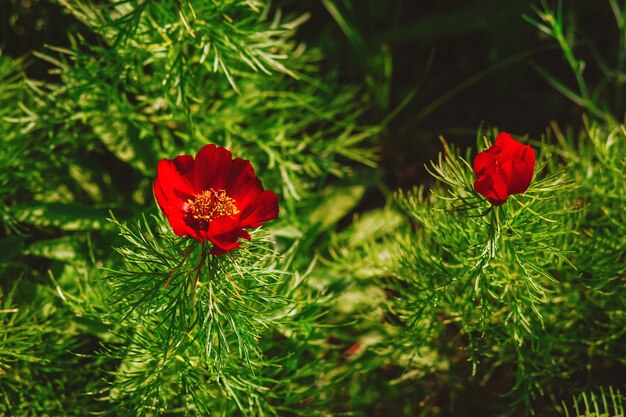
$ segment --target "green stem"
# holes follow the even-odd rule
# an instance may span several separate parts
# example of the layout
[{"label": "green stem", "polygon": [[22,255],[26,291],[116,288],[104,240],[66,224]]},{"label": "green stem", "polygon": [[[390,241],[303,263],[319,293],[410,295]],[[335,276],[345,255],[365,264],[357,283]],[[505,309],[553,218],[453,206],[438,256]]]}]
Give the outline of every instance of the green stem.
[{"label": "green stem", "polygon": [[164,282],[163,288],[167,288],[170,283],[176,274],[176,273],[185,262],[190,254],[194,250],[197,245],[197,241],[193,241],[181,254],[181,255],[183,259],[171,270],[168,278],[165,283]]},{"label": "green stem", "polygon": [[206,260],[208,256],[207,249],[207,243],[208,242],[204,241],[201,248],[201,252],[199,256],[198,262],[192,271],[196,273],[195,274],[193,285],[190,291],[195,294],[195,290],[202,270]]},{"label": "green stem", "polygon": [[190,334],[194,333],[198,326],[197,320],[198,318],[198,313],[196,308],[198,299],[196,289],[199,279],[202,270],[206,262],[206,260],[209,255],[207,252],[207,241],[203,242],[201,247],[198,261],[192,272],[195,272],[194,280],[190,290],[191,299],[190,301],[191,305],[190,306],[193,312],[192,315],[192,320],[193,326],[191,329]]}]

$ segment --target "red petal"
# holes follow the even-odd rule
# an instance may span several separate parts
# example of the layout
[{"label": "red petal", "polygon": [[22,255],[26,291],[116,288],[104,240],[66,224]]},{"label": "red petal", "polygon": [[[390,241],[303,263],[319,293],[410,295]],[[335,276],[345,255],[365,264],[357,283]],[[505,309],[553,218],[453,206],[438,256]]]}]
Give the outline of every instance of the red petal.
[{"label": "red petal", "polygon": [[224,216],[213,219],[209,224],[208,230],[200,232],[215,245],[211,252],[216,254],[228,252],[240,246],[241,242],[239,240],[240,237],[250,240],[250,236],[245,230],[241,228],[237,220],[227,216]]},{"label": "red petal", "polygon": [[504,204],[508,198],[506,181],[498,171],[499,170],[493,170],[489,174],[480,176],[474,183],[474,187],[476,191],[484,196],[494,205],[498,206]]},{"label": "red petal", "polygon": [[155,181],[153,188],[155,196],[159,205],[169,222],[175,234],[179,236],[186,236],[188,235],[201,242],[206,239],[200,235],[197,230],[190,226],[186,220],[187,213],[176,205],[171,204],[172,200],[168,200],[164,195],[159,183]]},{"label": "red petal", "polygon": [[228,175],[226,186],[228,196],[234,198],[240,211],[244,211],[247,206],[264,191],[261,181],[256,176],[253,168],[249,161],[239,158],[235,158],[232,162],[231,169]]},{"label": "red petal", "polygon": [[218,147],[212,143],[201,148],[197,154],[195,160],[195,184],[198,190],[206,190],[213,189],[216,191],[225,189],[225,185],[226,179],[231,167],[232,159],[232,155],[230,151],[223,147]]},{"label": "red petal", "polygon": [[261,224],[277,217],[279,210],[277,196],[271,191],[268,190],[264,191],[241,212],[239,219],[241,226],[247,228],[252,228],[260,226]]},{"label": "red petal", "polygon": [[161,184],[158,179],[153,184],[153,191],[158,204],[168,220],[175,234],[179,236],[183,236],[187,235],[186,227],[183,218],[184,218],[184,214],[178,201],[172,199],[168,199],[163,192]]},{"label": "red petal", "polygon": [[474,160],[474,170],[477,175],[481,174],[483,170],[487,168],[496,164],[496,160],[491,150],[493,147],[488,150],[481,152],[477,154]]},{"label": "red petal", "polygon": [[510,160],[501,164],[501,169],[507,179],[508,185],[508,195],[517,194],[525,192],[531,183],[533,175],[533,170],[521,160]]},{"label": "red petal", "polygon": [[189,155],[179,155],[172,161],[175,166],[177,170],[185,179],[190,185],[193,185],[193,179],[194,159]]},{"label": "red petal", "polygon": [[509,133],[505,132],[501,132],[497,137],[494,145],[497,149],[497,153],[495,156],[499,163],[502,163],[508,160],[515,159],[521,159],[524,152],[525,146],[520,142],[511,137]]},{"label": "red petal", "polygon": [[185,214],[184,209],[187,199],[191,198],[195,192],[193,185],[193,158],[188,155],[181,155],[172,160],[168,159],[164,159],[160,161],[157,167],[157,177],[153,185],[153,191],[158,204],[168,220],[175,234],[182,236],[190,234],[190,229],[185,222]]},{"label": "red petal", "polygon": [[[230,243],[229,244],[231,237],[226,237],[223,243],[218,240],[222,237],[221,236],[216,238],[211,242],[215,244],[211,250],[211,253],[215,255],[221,255],[239,247],[242,242],[237,240],[234,244]],[[239,237],[245,238],[250,242],[251,238],[247,231],[241,229]]]},{"label": "red petal", "polygon": [[525,144],[524,149],[522,156],[522,160],[527,166],[530,171],[534,172],[535,165],[536,161],[536,157],[534,151],[530,145],[526,145]]},{"label": "red petal", "polygon": [[166,198],[172,200],[172,204],[178,204],[182,208],[185,202],[196,194],[196,190],[193,184],[193,158],[188,155],[181,155],[172,160],[168,159],[164,159],[160,161],[157,167],[157,177],[156,181],[160,183],[163,192]]}]

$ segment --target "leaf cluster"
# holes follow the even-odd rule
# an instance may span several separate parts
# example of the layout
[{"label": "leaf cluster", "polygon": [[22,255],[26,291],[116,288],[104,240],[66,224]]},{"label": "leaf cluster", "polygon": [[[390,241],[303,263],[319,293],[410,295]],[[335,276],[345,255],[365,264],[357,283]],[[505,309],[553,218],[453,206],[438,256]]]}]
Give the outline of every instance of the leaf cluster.
[{"label": "leaf cluster", "polygon": [[[589,386],[618,384],[623,370],[624,288],[625,259],[623,182],[624,136],[623,127],[608,128],[589,121],[586,132],[578,137],[555,128],[534,145],[539,155],[536,175],[526,194],[510,196],[509,201],[499,208],[492,207],[473,189],[474,175],[470,150],[461,158],[458,150],[444,142],[444,153],[429,167],[437,182],[429,193],[423,188],[397,193],[394,200],[409,222],[350,250],[337,249],[337,263],[357,271],[370,271],[365,287],[379,289],[380,298],[369,298],[384,313],[375,317],[379,325],[368,328],[380,338],[370,348],[405,369],[400,383],[419,378],[437,384],[443,372],[448,380],[470,381],[507,398],[493,402],[493,410],[543,409],[550,396],[560,398]],[[467,386],[447,387],[448,395],[467,395]]]},{"label": "leaf cluster", "polygon": [[[76,400],[89,405],[89,411],[139,415],[167,409],[172,413],[274,413],[279,409],[312,415],[334,398],[327,386],[341,382],[332,375],[323,382],[322,374],[332,374],[336,348],[326,343],[329,335],[318,323],[331,296],[326,287],[310,287],[305,278],[319,237],[327,233],[363,198],[363,185],[336,215],[328,218],[315,204],[318,190],[324,188],[329,201],[341,194],[340,184],[360,165],[374,166],[375,152],[370,142],[381,129],[358,124],[364,110],[357,88],[337,88],[332,77],[319,77],[320,51],[296,43],[293,33],[308,16],[288,16],[260,1],[198,2],[104,2],[62,1],[57,6],[81,23],[78,31],[67,34],[69,45],[35,52],[36,59],[47,62],[51,71],[45,79],[30,79],[23,75],[23,61],[0,56],[2,163],[0,177],[2,228],[0,233],[2,289],[7,291],[18,276],[23,276],[26,288],[35,282],[58,307],[58,318],[41,324],[55,333],[67,326],[67,316],[77,322],[65,345],[59,341],[59,348],[73,360],[63,362],[66,370],[76,368],[74,378],[81,390],[69,384],[34,395],[42,404],[65,395],[61,408]],[[143,213],[155,211],[151,187],[158,159],[195,151],[208,142],[229,147],[235,155],[250,159],[265,187],[280,194],[282,222],[274,226],[285,258],[275,256],[274,243],[257,234],[254,239],[258,243],[235,262],[202,257],[202,245],[188,247]],[[79,360],[68,351],[77,343],[93,363],[103,364],[97,372],[73,366]],[[37,353],[43,360],[29,363],[34,373],[45,372],[58,356],[50,350]],[[14,410],[32,403],[11,395],[7,408]],[[116,225],[105,220],[111,210],[120,220]],[[15,387],[30,386],[39,378],[32,377]],[[16,333],[30,320],[15,321]],[[309,401],[316,392],[327,400]],[[29,304],[26,296],[15,308]]]}]

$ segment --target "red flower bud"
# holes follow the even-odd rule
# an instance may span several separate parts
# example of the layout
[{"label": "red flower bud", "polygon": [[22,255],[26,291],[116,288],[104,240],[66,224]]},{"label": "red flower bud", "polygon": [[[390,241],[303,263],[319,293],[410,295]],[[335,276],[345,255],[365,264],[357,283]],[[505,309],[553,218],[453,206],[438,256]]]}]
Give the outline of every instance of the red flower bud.
[{"label": "red flower bud", "polygon": [[522,193],[526,191],[532,181],[536,159],[533,149],[528,145],[524,145],[505,132],[501,132],[497,137],[495,143],[488,149],[478,154],[474,160],[474,169],[476,176],[474,187],[476,191],[486,197],[493,205],[498,206],[504,204],[510,195]]},{"label": "red flower bud", "polygon": [[251,239],[246,229],[255,228],[278,216],[278,199],[272,191],[264,190],[261,182],[256,176],[254,170],[249,161],[239,158],[233,159],[230,150],[210,144],[201,148],[195,158],[189,155],[180,155],[173,159],[164,159],[159,162],[157,169],[157,176],[153,186],[154,195],[159,206],[167,218],[175,234],[182,236],[189,236],[201,242],[208,240],[214,245],[210,253],[223,254],[240,246],[239,238]]}]

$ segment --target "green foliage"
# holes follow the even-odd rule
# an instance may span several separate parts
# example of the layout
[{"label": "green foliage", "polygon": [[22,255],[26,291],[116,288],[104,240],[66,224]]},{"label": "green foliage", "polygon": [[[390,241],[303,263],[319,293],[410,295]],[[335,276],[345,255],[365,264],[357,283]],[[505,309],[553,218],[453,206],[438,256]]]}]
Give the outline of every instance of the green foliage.
[{"label": "green foliage", "polygon": [[[440,159],[427,166],[434,183],[391,193],[385,184],[387,173],[375,173],[380,136],[413,96],[402,91],[403,103],[378,125],[364,124],[369,109],[388,109],[393,99],[391,42],[488,26],[479,16],[496,2],[483,2],[480,10],[443,13],[376,36],[367,32],[356,2],[325,0],[319,5],[348,40],[365,79],[362,88],[342,84],[317,46],[301,44],[298,32],[311,16],[284,12],[279,5],[257,0],[99,2],[63,0],[43,5],[72,21],[59,46],[49,45],[26,60],[0,55],[0,413],[12,416],[362,415],[367,416],[505,415],[564,412],[566,416],[623,416],[620,390],[598,391],[597,386],[621,386],[626,369],[626,182],[626,129],[623,125],[624,7],[614,0],[607,2],[617,23],[620,47],[612,65],[596,60],[606,81],[594,86],[587,79],[576,27],[569,26],[561,4],[542,3],[527,20],[555,42],[574,74],[575,88],[540,69],[549,83],[587,111],[580,133],[553,125],[540,140],[527,138],[540,158],[530,189],[496,209],[473,189],[472,150],[461,150],[445,141]],[[208,244],[175,235],[153,201],[152,184],[159,159],[194,153],[207,142],[222,145],[251,162],[266,189],[274,190],[280,198],[280,218],[251,233],[253,239],[225,256],[208,255]],[[432,103],[416,112],[417,123],[466,86],[519,59],[513,56],[441,93]],[[487,147],[495,131],[478,132],[477,150]],[[25,76],[31,62],[49,69],[45,76]],[[398,22],[401,6],[367,2],[380,10],[394,10]],[[13,13],[29,13],[25,4],[13,0]],[[582,391],[570,406],[558,402]]]},{"label": "green foliage", "polygon": [[[98,379],[103,377],[108,368],[108,362],[82,354],[88,352],[93,340],[85,336],[79,323],[60,306],[52,302],[47,288],[34,287],[19,281],[7,295],[0,292],[0,323],[2,330],[0,337],[0,412],[8,416],[52,416],[59,415],[78,416],[88,414],[95,410],[94,401],[84,394],[98,386]],[[17,307],[19,299],[27,296],[31,304],[27,307]],[[73,374],[67,369],[81,369],[79,373]]]},{"label": "green foliage", "polygon": [[546,0],[540,0],[541,7],[534,7],[535,17],[527,15],[523,17],[542,32],[555,40],[575,78],[576,84],[576,89],[570,87],[541,67],[536,67],[539,73],[558,91],[594,116],[613,124],[621,120],[624,114],[626,104],[623,100],[623,90],[625,77],[626,53],[626,5],[620,5],[617,0],[607,0],[614,17],[618,32],[616,37],[619,41],[616,56],[612,57],[603,56],[603,51],[596,50],[593,44],[589,45],[591,49],[594,62],[601,72],[603,81],[593,88],[589,84],[584,75],[588,62],[576,56],[575,48],[581,43],[580,35],[576,33],[574,25],[568,25],[563,10],[563,1],[557,0],[555,7],[551,7]]},{"label": "green foliage", "polygon": [[297,308],[284,291],[290,287],[287,273],[277,269],[277,259],[259,233],[254,235],[255,246],[249,250],[239,250],[237,254],[221,257],[209,255],[206,245],[173,236],[165,225],[157,229],[153,221],[143,219],[136,227],[130,227],[116,222],[128,245],[117,250],[128,265],[124,268],[111,271],[106,279],[111,283],[110,310],[99,314],[99,318],[119,328],[115,331],[124,342],[119,348],[106,348],[121,364],[111,382],[110,395],[115,404],[109,411],[113,415],[132,410],[132,415],[147,415],[149,410],[172,413],[181,407],[198,415],[206,415],[227,398],[236,403],[241,410],[256,414],[267,408],[264,392],[268,389],[261,385],[257,375],[266,364],[258,343],[264,333],[273,329]]},{"label": "green foliage", "polygon": [[[548,271],[567,269],[567,247],[563,243],[563,237],[572,233],[572,222],[568,220],[570,202],[566,194],[572,190],[572,183],[559,172],[541,178],[541,171],[523,197],[511,196],[512,200],[500,210],[485,207],[484,200],[473,189],[473,171],[465,160],[456,158],[456,151],[448,146],[445,160],[441,156],[438,164],[433,165],[433,176],[451,187],[449,194],[427,201],[419,191],[406,195],[399,195],[399,201],[415,223],[420,239],[420,245],[405,243],[411,254],[402,262],[411,272],[411,276],[418,277],[418,287],[424,291],[425,301],[430,299],[439,304],[437,292],[448,293],[450,285],[458,287],[455,299],[462,298],[460,304],[469,307],[468,317],[480,314],[474,320],[479,327],[485,328],[492,314],[503,315],[504,321],[510,323],[513,338],[521,343],[525,338],[523,333],[532,333],[532,327],[541,325],[541,315],[537,309],[537,303],[544,302],[556,281]],[[472,298],[463,300],[464,294]]]},{"label": "green foliage", "polygon": [[[446,156],[433,165],[433,174],[448,188],[435,192],[438,196],[427,198],[422,190],[398,195],[398,201],[414,222],[414,228],[397,237],[402,248],[392,267],[395,275],[390,287],[397,296],[389,300],[395,315],[406,324],[407,328],[400,337],[399,344],[416,349],[435,343],[447,326],[457,326],[466,339],[466,352],[476,365],[484,358],[514,354],[505,361],[515,361],[515,355],[540,339],[547,323],[541,304],[548,302],[557,289],[558,281],[553,272],[573,269],[567,257],[570,252],[565,237],[572,236],[576,224],[569,194],[574,188],[561,171],[547,175],[539,173],[524,196],[515,196],[500,209],[491,208],[473,189],[473,172],[469,164],[451,147],[446,147]],[[409,346],[407,340],[419,341]]]},{"label": "green foliage", "polygon": [[[369,330],[377,334],[371,347],[405,370],[401,381],[439,379],[444,372],[449,380],[479,379],[482,384],[509,398],[499,407],[519,407],[530,410],[544,398],[561,397],[584,386],[583,372],[598,383],[615,381],[603,370],[602,363],[619,373],[623,371],[625,314],[623,277],[626,272],[626,242],[624,238],[624,184],[617,173],[623,171],[625,131],[623,127],[608,129],[595,122],[588,125],[586,133],[575,139],[555,128],[554,137],[540,143],[537,174],[526,193],[514,196],[500,208],[491,207],[473,188],[474,177],[469,150],[463,159],[454,147],[444,142],[444,151],[430,169],[437,181],[430,193],[422,188],[396,194],[395,201],[412,222],[352,248],[337,249],[337,261],[358,278],[361,271],[368,271],[366,288],[359,291],[384,290],[379,297],[368,300],[384,312],[379,325]],[[451,397],[466,395],[463,386],[449,389]],[[394,215],[391,211],[381,222],[391,223]],[[496,380],[509,371],[504,385]]]},{"label": "green foliage", "polygon": [[[308,16],[286,16],[262,2],[119,2],[108,4],[65,0],[59,5],[82,24],[80,31],[68,35],[69,47],[50,46],[34,54],[51,66],[47,80],[25,79],[20,61],[0,57],[3,147],[1,180],[3,229],[2,274],[8,276],[26,266],[26,282],[56,289],[58,315],[42,323],[56,335],[64,327],[63,314],[75,319],[70,336],[58,343],[59,352],[69,357],[62,364],[68,370],[77,358],[68,351],[89,337],[85,350],[92,363],[107,364],[92,375],[88,366],[74,377],[85,389],[72,389],[70,401],[84,400],[91,410],[116,415],[153,415],[167,410],[171,415],[220,413],[275,414],[280,410],[315,415],[334,399],[327,388],[341,379],[320,377],[334,369],[334,348],[325,342],[330,337],[319,322],[331,297],[323,286],[315,288],[305,283],[317,239],[326,234],[362,199],[364,185],[340,183],[359,164],[373,167],[376,151],[369,143],[381,128],[358,125],[364,108],[356,88],[338,88],[318,75],[321,53],[293,41],[294,32]],[[155,211],[151,187],[158,159],[193,152],[208,142],[226,146],[235,154],[251,160],[265,186],[281,195],[281,222],[274,225],[279,244],[259,234],[241,256],[219,258],[202,255],[207,248],[173,237],[170,230],[141,213]],[[60,407],[70,407],[62,388],[34,394],[43,404],[54,399]],[[9,395],[4,406],[20,415],[31,403],[24,396]],[[32,372],[46,374],[57,356],[42,350],[41,361],[31,363]],[[37,342],[26,318],[11,323],[30,338],[21,348]],[[317,191],[323,187],[329,207],[317,207]],[[108,223],[105,219],[111,209],[123,221]],[[25,387],[37,378],[26,378],[18,387]],[[74,407],[70,412],[80,416],[83,408]],[[274,251],[276,245],[284,250],[281,258]],[[125,243],[115,236],[119,230]]]},{"label": "green foliage", "polygon": [[615,390],[610,386],[608,394],[605,390],[601,389],[599,394],[593,393],[582,393],[579,398],[574,397],[572,409],[574,413],[570,414],[570,408],[564,404],[565,415],[568,417],[573,415],[577,417],[620,417],[624,416],[623,398],[619,390]]},{"label": "green foliage", "polygon": [[[120,160],[146,176],[151,176],[159,156],[191,151],[208,142],[224,145],[274,174],[268,181],[275,185],[282,184],[285,198],[299,200],[311,185],[305,179],[345,174],[346,167],[336,163],[338,157],[350,158],[372,165],[372,153],[359,151],[358,145],[376,133],[376,129],[361,129],[354,124],[360,112],[355,91],[333,91],[332,87],[309,79],[308,72],[315,71],[319,55],[316,51],[306,51],[289,39],[303,18],[282,22],[279,11],[271,21],[269,9],[260,3],[236,2],[225,4],[198,2],[192,8],[191,4],[145,2],[132,8],[131,3],[119,3],[112,6],[97,6],[89,2],[67,3],[68,10],[103,37],[102,41],[94,45],[78,36],[72,40],[73,49],[52,48],[51,53],[39,56],[52,62],[63,81],[62,85],[47,85],[39,98],[52,107],[50,118],[65,123],[80,124],[90,128],[86,140],[100,143]],[[330,146],[325,138],[335,138]]]}]

